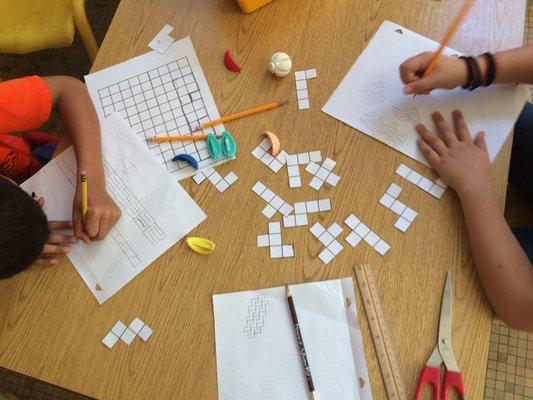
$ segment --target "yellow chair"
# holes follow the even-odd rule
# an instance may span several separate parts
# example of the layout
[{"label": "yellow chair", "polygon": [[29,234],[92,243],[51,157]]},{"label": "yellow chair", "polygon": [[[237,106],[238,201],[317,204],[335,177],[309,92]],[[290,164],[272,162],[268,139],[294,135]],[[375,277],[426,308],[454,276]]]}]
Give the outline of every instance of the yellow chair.
[{"label": "yellow chair", "polygon": [[52,48],[68,47],[73,43],[75,26],[80,35],[91,60],[93,62],[98,51],[98,47],[85,13],[85,0],[0,0],[0,53],[21,54]]}]

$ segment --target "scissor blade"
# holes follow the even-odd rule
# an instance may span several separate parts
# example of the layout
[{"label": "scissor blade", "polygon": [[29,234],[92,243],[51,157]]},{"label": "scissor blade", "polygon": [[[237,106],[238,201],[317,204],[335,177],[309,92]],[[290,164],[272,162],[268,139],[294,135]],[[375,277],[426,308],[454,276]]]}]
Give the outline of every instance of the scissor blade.
[{"label": "scissor blade", "polygon": [[445,286],[442,299],[440,320],[439,327],[439,343],[438,345],[441,356],[448,370],[455,371],[459,371],[452,349],[452,323],[453,319],[452,304],[452,299],[453,295],[451,271],[449,271],[447,275]]}]

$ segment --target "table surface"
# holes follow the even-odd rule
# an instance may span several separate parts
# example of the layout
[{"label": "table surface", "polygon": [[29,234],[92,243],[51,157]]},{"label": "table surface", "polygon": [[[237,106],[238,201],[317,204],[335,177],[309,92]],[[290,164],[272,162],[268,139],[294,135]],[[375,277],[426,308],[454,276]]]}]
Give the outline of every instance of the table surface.
[{"label": "table surface", "polygon": [[[293,56],[294,70],[317,67],[319,78],[310,82],[311,109],[299,112],[295,104],[226,124],[237,138],[240,151],[237,159],[218,168],[223,175],[234,170],[240,180],[222,195],[210,183],[197,186],[190,178],[181,183],[210,217],[191,234],[214,239],[218,250],[208,258],[190,252],[182,240],[104,305],[100,307],[66,258],[55,268],[35,267],[9,280],[0,281],[0,365],[93,397],[104,399],[212,399],[217,395],[216,365],[212,300],[212,294],[353,276],[353,266],[364,261],[372,264],[409,397],[414,392],[417,376],[436,342],[440,301],[447,270],[454,271],[454,348],[470,399],[482,398],[492,313],[477,278],[457,197],[451,190],[438,202],[393,173],[400,161],[432,177],[435,173],[396,151],[322,113],[320,109],[385,18],[439,41],[462,1],[390,0],[289,1],[277,0],[249,15],[242,14],[232,0],[154,0],[150,1],[122,0],[94,65],[94,72],[148,51],[146,45],[166,22],[175,27],[174,38],[190,35],[221,115],[278,99],[295,99],[293,75],[276,82],[265,70],[270,54],[282,50]],[[266,219],[259,214],[264,204],[249,188],[259,179],[289,202],[331,197],[334,211],[309,218],[328,226],[354,211],[393,246],[384,258],[365,245],[345,249],[327,268],[316,257],[322,245],[304,228],[285,230],[284,241],[294,243],[296,258],[270,261],[266,249],[256,248],[256,235],[266,232]],[[469,54],[515,47],[522,43],[525,0],[489,0],[478,3],[450,46]],[[303,172],[303,188],[289,191],[285,168],[276,175],[250,155],[265,128],[277,133],[289,154],[317,149],[337,161],[336,171],[342,178],[337,188],[324,187],[319,194],[307,186],[308,176]],[[99,342],[118,319],[127,323],[138,316],[154,328],[155,334],[146,344],[137,339],[131,346],[118,345],[110,351]],[[393,228],[395,216],[377,202],[392,180],[404,186],[401,200],[417,209],[420,215],[406,235]],[[358,306],[374,399],[382,399],[386,396],[363,308]],[[508,139],[495,163],[493,178],[503,208],[511,143]],[[230,48],[243,68],[239,75],[226,70],[221,59],[225,50]]]}]

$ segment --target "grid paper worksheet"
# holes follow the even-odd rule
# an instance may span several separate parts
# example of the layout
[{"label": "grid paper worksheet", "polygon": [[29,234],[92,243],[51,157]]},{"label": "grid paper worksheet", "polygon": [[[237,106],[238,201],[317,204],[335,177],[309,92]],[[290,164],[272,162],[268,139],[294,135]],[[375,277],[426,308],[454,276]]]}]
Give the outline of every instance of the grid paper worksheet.
[{"label": "grid paper worksheet", "polygon": [[[155,143],[149,139],[154,136],[179,136],[192,134],[200,124],[219,118],[219,114],[190,39],[186,38],[176,42],[163,54],[152,51],[101,71],[86,76],[85,80],[92,100],[97,112],[101,126],[103,120],[113,113],[118,112],[129,124],[135,133],[140,135],[152,154],[157,157],[178,181],[194,174],[195,170],[185,162],[173,162],[172,157],[184,153],[192,155],[198,162],[200,168],[217,165],[228,160],[227,158],[216,160],[210,158],[205,141]],[[218,125],[214,128],[203,129],[203,133],[221,133],[224,129],[223,125]]]}]

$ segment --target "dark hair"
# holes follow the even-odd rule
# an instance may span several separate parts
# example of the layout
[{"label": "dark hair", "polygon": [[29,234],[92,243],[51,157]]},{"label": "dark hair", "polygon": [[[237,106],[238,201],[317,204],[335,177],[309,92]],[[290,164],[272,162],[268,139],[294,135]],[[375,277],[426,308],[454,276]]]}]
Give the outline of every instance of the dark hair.
[{"label": "dark hair", "polygon": [[39,204],[34,199],[15,184],[0,175],[0,279],[8,278],[24,270],[34,262],[42,251],[49,236],[47,218]]}]

